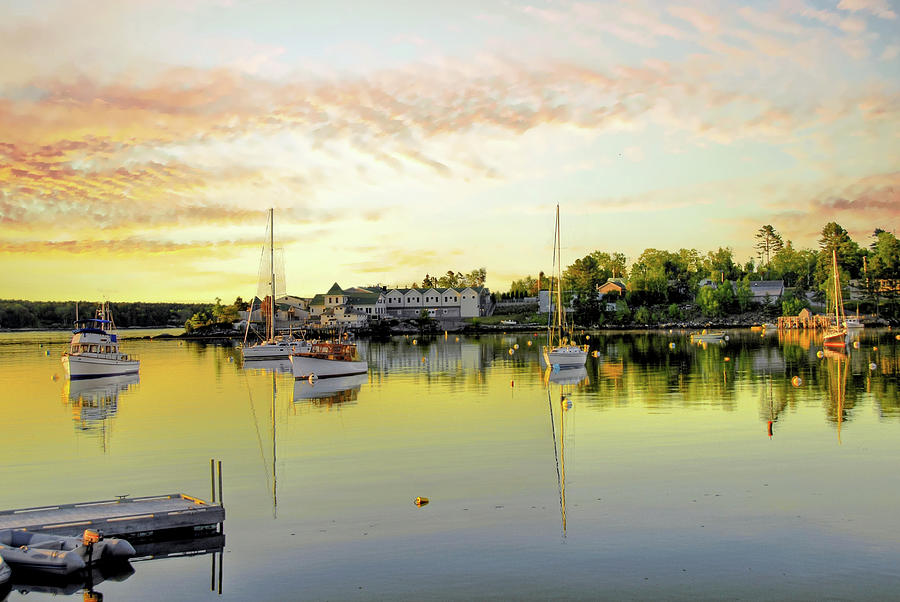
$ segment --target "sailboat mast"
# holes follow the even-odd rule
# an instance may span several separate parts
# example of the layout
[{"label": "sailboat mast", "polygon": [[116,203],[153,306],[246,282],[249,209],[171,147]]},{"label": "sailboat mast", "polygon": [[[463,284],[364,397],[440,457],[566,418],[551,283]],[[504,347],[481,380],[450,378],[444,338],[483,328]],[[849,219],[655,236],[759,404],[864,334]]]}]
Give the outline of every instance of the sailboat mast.
[{"label": "sailboat mast", "polygon": [[270,341],[275,339],[275,298],[276,290],[275,277],[274,254],[274,208],[269,208],[269,224],[270,238],[269,243],[270,259],[271,297],[269,331],[266,336]]},{"label": "sailboat mast", "polygon": [[556,212],[556,252],[555,252],[557,267],[557,338],[558,344],[562,344],[563,318],[563,311],[561,301],[561,241],[560,230],[559,207],[557,203]]}]

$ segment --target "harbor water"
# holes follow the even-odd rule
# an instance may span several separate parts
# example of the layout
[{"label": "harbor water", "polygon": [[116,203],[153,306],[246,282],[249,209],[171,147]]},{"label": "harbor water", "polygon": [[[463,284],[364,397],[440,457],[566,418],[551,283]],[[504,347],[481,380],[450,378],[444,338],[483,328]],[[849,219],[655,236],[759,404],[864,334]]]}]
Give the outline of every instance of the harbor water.
[{"label": "harbor water", "polygon": [[592,352],[583,371],[543,366],[538,353],[543,336],[530,333],[479,336],[395,337],[387,342],[359,342],[370,374],[336,380],[294,381],[287,362],[244,363],[236,346],[147,337],[164,331],[120,331],[123,351],[141,358],[140,375],[69,382],[60,363],[70,332],[0,333],[0,383],[4,433],[0,440],[0,509],[182,492],[210,498],[209,459],[222,460],[225,546],[214,553],[186,544],[182,554],[136,560],[126,574],[97,576],[91,584],[13,584],[10,601],[98,591],[104,600],[655,599],[883,600],[900,598],[900,472],[900,344],[894,331],[865,329],[844,354],[825,351],[815,333],[730,330],[727,341],[692,344],[686,331],[606,332],[582,335]]}]

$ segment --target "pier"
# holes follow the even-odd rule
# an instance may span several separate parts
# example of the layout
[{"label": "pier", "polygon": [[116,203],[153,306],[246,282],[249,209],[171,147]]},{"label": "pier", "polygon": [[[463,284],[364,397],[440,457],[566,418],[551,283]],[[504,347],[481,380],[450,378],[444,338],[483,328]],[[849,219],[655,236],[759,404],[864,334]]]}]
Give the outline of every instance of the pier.
[{"label": "pier", "polygon": [[204,531],[219,530],[225,519],[225,512],[222,503],[209,502],[181,493],[131,498],[122,495],[116,499],[0,511],[0,529],[22,529],[38,532],[74,536],[80,535],[85,529],[100,531],[106,536],[129,536],[133,538],[150,538],[178,530]]}]

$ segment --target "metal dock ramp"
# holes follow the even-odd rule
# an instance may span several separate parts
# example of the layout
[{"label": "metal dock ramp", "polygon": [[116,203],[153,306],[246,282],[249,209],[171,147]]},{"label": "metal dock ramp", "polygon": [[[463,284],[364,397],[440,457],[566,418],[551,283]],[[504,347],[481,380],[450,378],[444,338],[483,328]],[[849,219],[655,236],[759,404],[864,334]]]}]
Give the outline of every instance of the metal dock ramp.
[{"label": "metal dock ramp", "polygon": [[106,536],[121,536],[150,537],[162,531],[217,528],[225,519],[225,512],[222,503],[212,503],[181,493],[165,495],[130,498],[124,496],[110,500],[0,511],[0,529],[25,529],[30,531],[68,535],[79,535],[86,529],[100,531]]}]

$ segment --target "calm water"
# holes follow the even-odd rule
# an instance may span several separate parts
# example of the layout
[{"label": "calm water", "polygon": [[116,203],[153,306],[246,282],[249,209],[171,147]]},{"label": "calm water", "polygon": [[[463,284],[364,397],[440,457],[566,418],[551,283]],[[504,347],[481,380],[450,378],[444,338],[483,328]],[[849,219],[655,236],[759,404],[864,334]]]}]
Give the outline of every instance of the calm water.
[{"label": "calm water", "polygon": [[[0,509],[177,492],[209,498],[209,458],[222,459],[227,520],[220,596],[211,554],[133,562],[134,572],[94,585],[106,600],[212,599],[248,600],[335,599],[900,599],[900,470],[900,345],[893,332],[866,330],[848,356],[816,357],[821,345],[801,332],[788,337],[736,330],[725,345],[696,346],[682,332],[593,334],[589,342],[598,353],[581,373],[544,373],[537,357],[538,339],[530,335],[420,340],[399,337],[388,343],[360,345],[372,366],[369,376],[347,382],[294,382],[289,372],[243,367],[236,348],[175,341],[128,340],[124,348],[142,359],[140,379],[67,383],[59,360],[69,333],[0,334],[0,383],[4,434],[0,440]],[[48,599],[54,591],[34,587],[26,599]],[[419,508],[412,501],[426,495],[432,503]],[[78,586],[56,592],[82,594]]]}]

